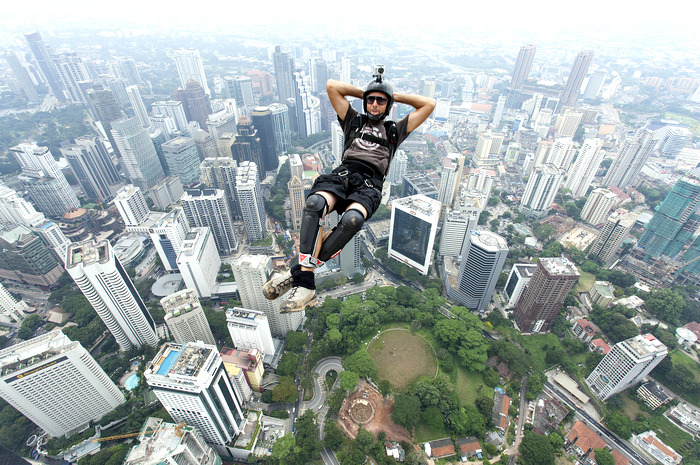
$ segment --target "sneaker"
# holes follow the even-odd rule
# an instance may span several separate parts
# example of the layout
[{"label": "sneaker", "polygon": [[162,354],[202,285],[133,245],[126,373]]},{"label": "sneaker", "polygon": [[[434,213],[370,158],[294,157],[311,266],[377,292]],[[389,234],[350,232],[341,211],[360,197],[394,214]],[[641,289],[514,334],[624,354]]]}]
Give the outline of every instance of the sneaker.
[{"label": "sneaker", "polygon": [[318,299],[316,297],[316,291],[312,289],[308,289],[300,286],[294,286],[291,290],[285,301],[280,305],[280,313],[299,312],[310,306],[314,306],[318,303]]},{"label": "sneaker", "polygon": [[274,275],[263,285],[262,290],[264,297],[269,300],[274,300],[287,292],[292,286],[293,282],[291,270],[289,270],[282,274],[277,273]]}]

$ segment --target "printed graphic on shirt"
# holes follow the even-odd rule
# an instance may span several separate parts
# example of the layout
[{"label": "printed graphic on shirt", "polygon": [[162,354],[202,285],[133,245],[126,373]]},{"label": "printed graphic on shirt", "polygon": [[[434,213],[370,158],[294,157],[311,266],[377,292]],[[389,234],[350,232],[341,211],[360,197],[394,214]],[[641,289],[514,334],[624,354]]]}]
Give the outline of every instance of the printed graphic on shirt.
[{"label": "printed graphic on shirt", "polygon": [[[382,139],[382,134],[378,127],[374,127],[369,125],[365,125],[360,132],[363,134],[369,134]],[[358,142],[359,146],[367,150],[374,150],[379,147],[379,144],[365,140],[359,137],[355,140]]]}]

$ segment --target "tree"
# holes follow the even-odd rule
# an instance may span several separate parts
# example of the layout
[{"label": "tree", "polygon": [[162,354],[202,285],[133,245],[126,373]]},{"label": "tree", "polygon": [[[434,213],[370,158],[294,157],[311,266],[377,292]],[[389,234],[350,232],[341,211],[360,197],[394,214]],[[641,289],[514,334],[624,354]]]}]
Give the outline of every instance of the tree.
[{"label": "tree", "polygon": [[293,376],[296,372],[299,367],[299,355],[294,353],[289,352],[285,352],[282,356],[276,370],[276,373],[282,376]]},{"label": "tree", "polygon": [[492,398],[485,396],[481,396],[476,399],[475,404],[476,407],[481,414],[488,418],[490,417],[493,407],[494,403]]},{"label": "tree", "polygon": [[477,224],[480,225],[485,225],[488,221],[491,216],[491,213],[487,211],[482,211],[479,217]]},{"label": "tree", "polygon": [[615,465],[615,460],[610,451],[604,448],[594,450],[595,454],[595,460],[598,465]]},{"label": "tree", "polygon": [[676,323],[684,310],[685,302],[682,296],[672,289],[659,289],[652,292],[650,296],[646,299],[645,304],[646,308],[654,315],[663,320],[672,323]]},{"label": "tree", "polygon": [[342,364],[345,370],[352,371],[358,374],[359,376],[367,378],[376,376],[376,366],[374,361],[366,350],[362,349],[356,352],[344,360]]},{"label": "tree", "polygon": [[564,446],[564,440],[562,436],[556,431],[552,431],[549,435],[549,440],[556,454],[563,450]]},{"label": "tree", "polygon": [[336,421],[326,421],[324,428],[324,443],[329,449],[334,450],[338,449],[342,443],[343,439],[343,435],[337,425]]},{"label": "tree", "polygon": [[545,243],[549,242],[556,231],[552,225],[546,224],[541,223],[533,229],[533,233],[537,239]]},{"label": "tree", "polygon": [[420,410],[421,402],[417,397],[407,394],[398,394],[395,398],[391,416],[393,422],[406,428],[410,431],[417,423],[420,418]]},{"label": "tree", "polygon": [[534,431],[525,431],[523,438],[518,449],[520,456],[518,462],[523,465],[554,465],[555,461],[555,455],[553,446],[547,437],[536,434]]},{"label": "tree", "polygon": [[436,430],[442,427],[444,423],[443,416],[439,408],[433,406],[426,409],[422,414],[422,419],[431,429]]},{"label": "tree", "polygon": [[354,372],[346,370],[339,374],[339,382],[341,388],[347,391],[353,391],[357,385],[359,380],[358,374]]},{"label": "tree", "polygon": [[383,379],[379,381],[378,386],[380,393],[384,396],[388,395],[392,390],[392,386],[390,382],[390,381]]},{"label": "tree", "polygon": [[298,390],[296,385],[291,377],[287,376],[282,376],[279,381],[279,384],[272,389],[272,401],[274,402],[291,403],[295,401],[298,394]]},{"label": "tree", "polygon": [[285,349],[292,352],[301,352],[304,348],[308,338],[308,336],[306,333],[299,331],[290,331],[285,338]]}]

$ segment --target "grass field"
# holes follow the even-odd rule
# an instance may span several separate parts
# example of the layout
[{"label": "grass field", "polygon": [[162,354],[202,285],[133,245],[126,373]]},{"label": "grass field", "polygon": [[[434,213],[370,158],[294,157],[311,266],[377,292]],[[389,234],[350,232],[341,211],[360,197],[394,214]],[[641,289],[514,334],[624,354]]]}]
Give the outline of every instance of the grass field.
[{"label": "grass field", "polygon": [[546,352],[541,348],[546,345],[550,347],[561,347],[561,343],[558,337],[555,334],[549,333],[548,334],[540,335],[524,336],[522,339],[523,348],[528,350],[537,369],[543,372],[548,368],[545,359]]},{"label": "grass field", "polygon": [[694,360],[681,351],[679,350],[673,350],[670,355],[674,365],[684,364],[694,375],[696,381],[700,382],[700,365]]},{"label": "grass field", "polygon": [[588,292],[593,286],[596,280],[595,275],[584,271],[579,267],[577,267],[580,274],[575,290],[577,292]]},{"label": "grass field", "polygon": [[431,441],[451,436],[451,433],[444,427],[434,430],[430,429],[425,423],[421,422],[416,426],[415,433],[415,443],[421,443]]},{"label": "grass field", "polygon": [[455,363],[457,367],[457,381],[454,383],[457,394],[464,405],[474,405],[476,398],[483,396],[493,397],[493,389],[485,385],[481,374],[479,373],[468,371],[459,364],[456,358]]},{"label": "grass field", "polygon": [[434,377],[437,372],[437,359],[431,346],[424,338],[405,329],[399,328],[384,331],[368,345],[367,350],[375,362],[377,369],[377,379],[385,379],[391,382],[393,389],[400,392],[407,388],[412,381],[424,376]]}]

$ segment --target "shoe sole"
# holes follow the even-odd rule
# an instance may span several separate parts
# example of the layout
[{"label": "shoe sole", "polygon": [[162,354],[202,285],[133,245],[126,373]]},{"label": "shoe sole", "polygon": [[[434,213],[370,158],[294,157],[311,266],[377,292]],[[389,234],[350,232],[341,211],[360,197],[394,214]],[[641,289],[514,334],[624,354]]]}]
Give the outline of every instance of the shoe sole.
[{"label": "shoe sole", "polygon": [[316,306],[318,303],[318,299],[319,298],[315,297],[314,298],[299,308],[291,308],[291,306],[286,306],[284,303],[280,308],[280,314],[293,313],[301,311],[309,307]]},{"label": "shoe sole", "polygon": [[262,290],[263,296],[268,300],[274,300],[278,298],[285,293],[292,287],[291,283],[285,287],[276,287],[268,282],[263,285]]}]

